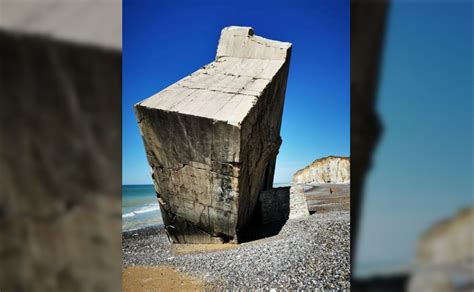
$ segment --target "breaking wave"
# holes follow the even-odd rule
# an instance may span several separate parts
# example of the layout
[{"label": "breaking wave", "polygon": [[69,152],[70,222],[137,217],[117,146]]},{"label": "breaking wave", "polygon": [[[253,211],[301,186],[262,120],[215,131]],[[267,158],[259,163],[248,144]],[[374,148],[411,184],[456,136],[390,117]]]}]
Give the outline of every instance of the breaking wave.
[{"label": "breaking wave", "polygon": [[122,215],[122,218],[126,218],[136,216],[137,214],[141,214],[155,211],[159,211],[159,209],[160,209],[158,204],[151,204],[153,205],[148,205],[133,211],[126,213]]}]

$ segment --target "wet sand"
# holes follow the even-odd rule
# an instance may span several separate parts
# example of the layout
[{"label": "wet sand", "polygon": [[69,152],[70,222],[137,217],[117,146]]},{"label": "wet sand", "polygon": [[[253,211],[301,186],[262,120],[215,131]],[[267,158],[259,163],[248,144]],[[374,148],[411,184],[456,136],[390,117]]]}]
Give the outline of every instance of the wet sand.
[{"label": "wet sand", "polygon": [[231,244],[228,243],[224,244],[176,244],[172,245],[172,252],[177,255],[184,254],[199,253],[203,253],[215,251],[231,249],[239,247],[238,246],[238,244]]},{"label": "wet sand", "polygon": [[125,267],[122,272],[122,291],[129,292],[154,291],[202,291],[204,288],[203,282],[184,273],[177,271],[170,267],[165,266],[153,267],[137,266],[139,267]]}]

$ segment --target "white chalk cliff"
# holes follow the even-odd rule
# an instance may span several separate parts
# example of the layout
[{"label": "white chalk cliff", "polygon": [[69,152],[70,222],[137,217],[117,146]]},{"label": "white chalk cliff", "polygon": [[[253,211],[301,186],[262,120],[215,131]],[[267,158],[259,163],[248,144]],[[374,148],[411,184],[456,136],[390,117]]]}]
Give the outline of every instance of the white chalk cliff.
[{"label": "white chalk cliff", "polygon": [[294,184],[310,184],[333,183],[341,184],[346,183],[350,183],[350,157],[329,156],[316,160],[308,166],[298,171],[293,175],[292,182]]},{"label": "white chalk cliff", "polygon": [[473,228],[474,220],[474,205],[459,211],[455,216],[446,219],[434,225],[422,235],[418,243],[416,255],[416,262],[408,286],[408,291],[473,291],[474,285],[473,274],[474,276],[474,252],[473,248],[474,244]]}]

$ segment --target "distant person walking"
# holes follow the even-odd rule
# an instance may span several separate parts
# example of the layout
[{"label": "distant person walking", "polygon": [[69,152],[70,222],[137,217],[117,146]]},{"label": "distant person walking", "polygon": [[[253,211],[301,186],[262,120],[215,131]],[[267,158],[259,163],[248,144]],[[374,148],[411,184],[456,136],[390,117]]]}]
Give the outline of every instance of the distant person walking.
[{"label": "distant person walking", "polygon": [[333,192],[332,188],[331,187],[330,190],[329,189],[331,196]]}]

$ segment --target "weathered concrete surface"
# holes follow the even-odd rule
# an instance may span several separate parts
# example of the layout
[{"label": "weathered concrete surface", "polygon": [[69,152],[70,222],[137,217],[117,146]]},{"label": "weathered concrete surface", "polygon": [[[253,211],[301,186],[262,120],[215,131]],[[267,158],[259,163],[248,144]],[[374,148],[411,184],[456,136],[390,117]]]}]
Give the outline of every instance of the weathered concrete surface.
[{"label": "weathered concrete surface", "polygon": [[292,183],[301,184],[311,184],[334,183],[338,184],[345,183],[350,183],[350,157],[328,156],[314,161],[308,166],[298,171],[294,174],[292,179]]},{"label": "weathered concrete surface", "polygon": [[227,27],[222,30],[217,52],[216,60],[151,97],[135,105],[136,116],[139,124],[166,228],[171,240],[179,243],[237,241],[239,234],[243,233],[254,216],[259,193],[272,187],[275,162],[281,140],[279,136],[291,49],[291,44],[256,37],[250,27]]},{"label": "weathered concrete surface", "polygon": [[288,219],[289,215],[289,187],[281,187],[279,188],[271,189],[261,192],[259,196],[259,200],[261,208],[261,223],[264,225],[275,223],[284,222]]},{"label": "weathered concrete surface", "polygon": [[120,128],[121,114],[121,52],[113,50],[105,50],[95,47],[71,44],[33,35],[20,35],[0,31],[0,134],[0,184],[2,188],[0,199],[0,291],[121,291],[121,197],[120,193],[121,177],[121,133]]},{"label": "weathered concrete surface", "polygon": [[463,210],[454,216],[439,223],[430,228],[420,239],[417,250],[415,268],[409,282],[409,291],[471,291],[474,287],[474,233],[473,229],[474,223],[474,206]]},{"label": "weathered concrete surface", "polygon": [[304,186],[302,185],[292,184],[291,188],[290,189],[290,209],[289,218],[292,219],[298,218],[305,217],[310,215],[304,192]]}]

